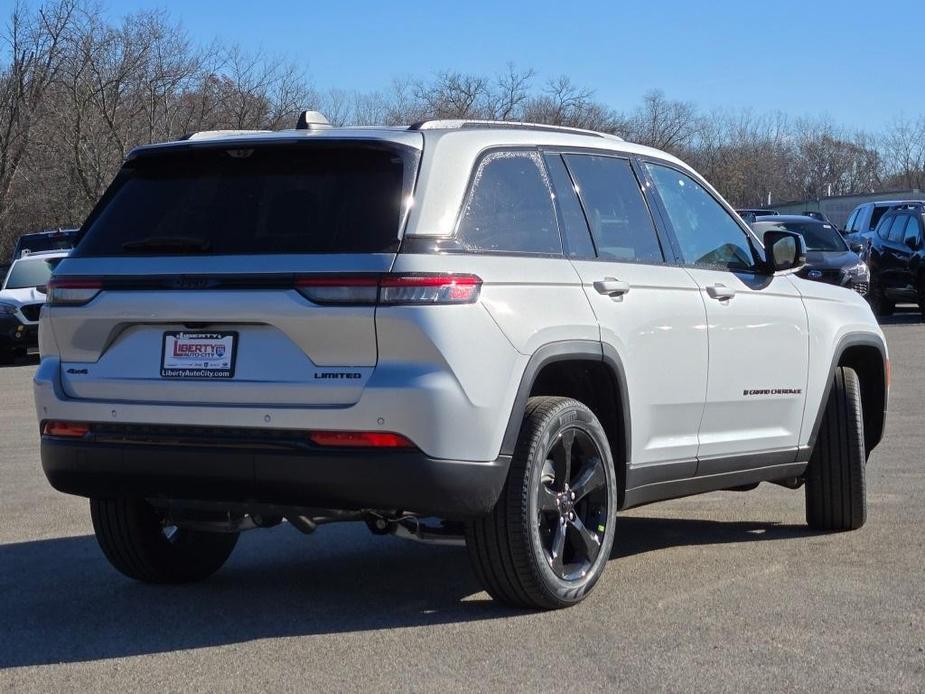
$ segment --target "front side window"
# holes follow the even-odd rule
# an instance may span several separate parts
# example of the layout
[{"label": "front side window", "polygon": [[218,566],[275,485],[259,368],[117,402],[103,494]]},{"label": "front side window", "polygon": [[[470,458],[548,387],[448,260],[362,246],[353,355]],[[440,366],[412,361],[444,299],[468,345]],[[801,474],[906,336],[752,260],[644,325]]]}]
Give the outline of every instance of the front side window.
[{"label": "front side window", "polygon": [[859,214],[860,209],[855,209],[851,214],[845,226],[846,232],[851,232],[855,231],[855,222]]},{"label": "front side window", "polygon": [[664,258],[654,225],[633,170],[628,160],[610,156],[568,154],[564,158],[575,181],[595,243],[599,257],[622,262],[663,263]]},{"label": "front side window", "polygon": [[647,168],[666,209],[670,222],[678,241],[684,263],[718,269],[737,271],[754,270],[754,259],[746,234],[713,196],[691,177],[675,169],[662,165],[647,163]]},{"label": "front side window", "polygon": [[469,197],[465,205],[457,233],[457,240],[465,249],[495,252],[562,254],[562,249],[550,187],[539,153],[531,151],[492,152],[483,158],[477,167]]}]

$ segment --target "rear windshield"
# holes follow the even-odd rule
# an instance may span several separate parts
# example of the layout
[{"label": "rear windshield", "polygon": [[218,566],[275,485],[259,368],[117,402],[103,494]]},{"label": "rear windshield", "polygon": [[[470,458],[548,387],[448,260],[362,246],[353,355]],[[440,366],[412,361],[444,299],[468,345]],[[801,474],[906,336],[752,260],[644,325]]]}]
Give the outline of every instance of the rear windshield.
[{"label": "rear windshield", "polygon": [[404,200],[410,196],[417,166],[418,153],[408,147],[348,143],[305,143],[233,149],[209,147],[146,154],[126,164],[88,221],[74,256],[300,253],[363,253],[386,252],[397,250]]},{"label": "rear windshield", "polygon": [[76,239],[76,230],[45,234],[29,234],[21,236],[17,244],[14,254],[14,258],[33,252],[56,250],[66,250],[73,247]]},{"label": "rear windshield", "polygon": [[4,285],[4,289],[16,289],[36,287],[47,284],[54,269],[62,258],[20,260],[14,263]]}]

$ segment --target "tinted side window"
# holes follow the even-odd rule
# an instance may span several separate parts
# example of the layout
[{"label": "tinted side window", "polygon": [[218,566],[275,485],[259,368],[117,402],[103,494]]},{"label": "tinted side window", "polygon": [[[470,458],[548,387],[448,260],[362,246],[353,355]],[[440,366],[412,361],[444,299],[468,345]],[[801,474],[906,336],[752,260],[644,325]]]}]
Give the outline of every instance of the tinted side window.
[{"label": "tinted side window", "polygon": [[855,209],[851,214],[845,226],[845,231],[850,232],[855,231],[855,223],[860,211],[859,209]]},{"label": "tinted side window", "polygon": [[664,258],[654,225],[633,170],[628,160],[609,156],[568,154],[563,156],[577,186],[599,257],[627,262],[662,263]]},{"label": "tinted side window", "polygon": [[550,154],[545,157],[550,176],[555,194],[555,199],[563,224],[563,232],[567,256],[575,258],[595,258],[595,251],[586,220],[578,199],[575,187],[559,154]]},{"label": "tinted side window", "polygon": [[905,215],[901,216],[897,216],[894,220],[889,232],[889,240],[895,243],[899,243],[902,241],[907,223],[910,218]]},{"label": "tinted side window", "polygon": [[872,210],[871,215],[869,226],[869,230],[873,230],[877,228],[878,223],[885,213],[889,210],[889,206],[874,206]]},{"label": "tinted side window", "polygon": [[666,209],[681,250],[682,258],[686,264],[705,266],[718,269],[741,270],[750,270],[754,268],[753,256],[746,234],[712,195],[693,179],[685,174],[666,166],[647,163],[647,168],[652,176],[656,187]]},{"label": "tinted side window", "polygon": [[908,244],[910,240],[914,241],[914,247],[918,247],[921,236],[919,225],[919,222],[916,217],[910,217],[907,223],[902,243],[909,245]]},{"label": "tinted side window", "polygon": [[887,217],[889,218],[882,219],[881,223],[877,226],[875,233],[882,239],[886,240],[889,235],[890,228],[896,217]]},{"label": "tinted side window", "polygon": [[459,224],[457,239],[466,248],[486,251],[561,254],[562,250],[550,189],[540,155],[536,152],[521,151],[517,152],[493,152],[484,157],[477,167],[472,188]]}]

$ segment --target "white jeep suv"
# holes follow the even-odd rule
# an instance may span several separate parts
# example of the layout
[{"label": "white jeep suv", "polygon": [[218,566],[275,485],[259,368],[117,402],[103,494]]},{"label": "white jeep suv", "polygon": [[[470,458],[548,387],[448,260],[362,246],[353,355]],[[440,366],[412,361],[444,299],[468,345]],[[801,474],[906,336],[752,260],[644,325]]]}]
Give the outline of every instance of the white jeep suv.
[{"label": "white jeep suv", "polygon": [[798,279],[804,247],[798,234],[774,230],[759,240],[709,185],[673,156],[604,134],[542,125],[436,120],[402,128],[332,128],[308,111],[294,131],[199,133],[183,140],[136,149],[81,229],[77,249],[57,267],[39,330],[42,361],[34,380],[43,467],[54,488],[90,498],[94,528],[103,551],[118,571],[147,582],[200,580],[221,568],[242,530],[288,522],[306,533],[331,520],[364,520],[372,531],[445,541],[464,538],[477,576],[491,595],[509,604],[545,608],[574,604],[590,592],[610,557],[616,512],[631,506],[713,490],[750,488],[763,480],[806,489],[807,521],[815,529],[857,529],[865,520],[864,464],[883,434],[889,369],[885,340],[863,298],[844,288]]}]

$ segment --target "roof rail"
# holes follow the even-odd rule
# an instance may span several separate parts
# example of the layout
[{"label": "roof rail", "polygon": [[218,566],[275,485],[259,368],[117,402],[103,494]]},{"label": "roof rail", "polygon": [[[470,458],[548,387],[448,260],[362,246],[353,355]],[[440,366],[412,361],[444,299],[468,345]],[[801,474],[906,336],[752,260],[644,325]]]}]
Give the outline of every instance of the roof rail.
[{"label": "roof rail", "polygon": [[181,140],[190,140],[192,141],[233,136],[239,136],[270,132],[270,130],[247,130],[227,129],[225,130],[214,130],[200,131],[187,134],[179,138]]},{"label": "roof rail", "polygon": [[579,128],[546,124],[514,121],[455,119],[436,119],[418,122],[409,126],[408,130],[464,129],[521,129],[554,132],[558,132],[604,138],[623,141],[623,138],[613,134]]}]

